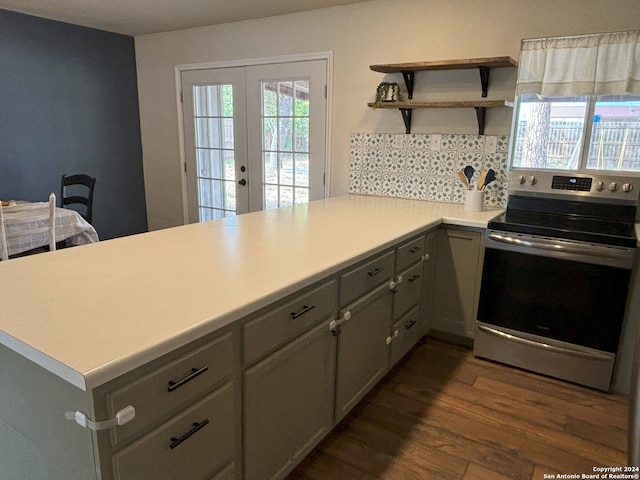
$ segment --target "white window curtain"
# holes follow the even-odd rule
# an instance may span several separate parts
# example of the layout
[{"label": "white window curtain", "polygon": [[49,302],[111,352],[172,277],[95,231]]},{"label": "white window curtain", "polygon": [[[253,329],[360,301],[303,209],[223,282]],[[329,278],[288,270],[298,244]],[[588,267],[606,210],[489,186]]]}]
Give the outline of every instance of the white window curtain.
[{"label": "white window curtain", "polygon": [[522,41],[516,90],[517,95],[532,93],[545,96],[609,95],[640,94],[640,30],[579,36],[526,39]]}]

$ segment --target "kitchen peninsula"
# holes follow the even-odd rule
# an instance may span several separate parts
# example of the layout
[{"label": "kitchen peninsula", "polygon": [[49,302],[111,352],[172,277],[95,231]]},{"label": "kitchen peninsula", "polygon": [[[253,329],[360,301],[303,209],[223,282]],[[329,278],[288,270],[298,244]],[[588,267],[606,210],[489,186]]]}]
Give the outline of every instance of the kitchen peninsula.
[{"label": "kitchen peninsula", "polygon": [[[359,311],[382,311],[391,301],[386,294],[404,288],[421,276],[422,264],[428,263],[424,238],[442,223],[480,229],[501,211],[465,212],[462,205],[353,195],[344,195],[289,208],[258,212],[211,222],[188,225],[0,263],[2,294],[0,301],[0,380],[4,386],[0,394],[0,477],[4,479],[32,478],[127,479],[157,467],[165,479],[180,470],[191,478],[223,479],[256,478],[252,461],[262,458],[250,426],[268,415],[251,416],[254,401],[269,397],[278,354],[325,359],[308,366],[304,376],[320,382],[307,386],[325,395],[318,426],[297,452],[307,452],[342,416],[333,405],[334,385],[351,373],[336,360],[336,339],[354,325]],[[115,428],[96,432],[64,417],[66,412],[82,412],[89,420],[106,421],[131,404],[136,410],[135,418]],[[408,325],[418,322],[416,306],[396,316]],[[344,409],[350,408],[370,385],[366,383],[361,390],[345,396]],[[214,463],[203,465],[178,463],[200,453]],[[192,414],[203,421],[187,421],[188,429],[177,425]],[[399,330],[389,329],[387,345],[392,344]],[[290,465],[273,465],[274,472],[283,473]],[[377,380],[387,371],[381,367],[370,379]],[[296,320],[294,332],[282,321]],[[285,363],[301,368],[305,361]],[[206,440],[187,446],[200,435]],[[364,324],[361,339],[366,339],[368,327]],[[282,414],[274,404],[273,418]],[[154,385],[161,376],[163,388]],[[169,401],[159,400],[168,391]]]}]

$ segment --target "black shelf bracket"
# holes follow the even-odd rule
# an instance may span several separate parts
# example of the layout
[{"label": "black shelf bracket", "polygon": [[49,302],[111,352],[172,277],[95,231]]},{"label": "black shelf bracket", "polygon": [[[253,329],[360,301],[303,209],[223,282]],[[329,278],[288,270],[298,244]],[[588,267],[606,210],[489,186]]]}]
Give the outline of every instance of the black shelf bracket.
[{"label": "black shelf bracket", "polygon": [[413,98],[413,94],[414,82],[415,72],[413,71],[404,71],[400,72],[402,73],[407,91],[408,99],[412,99]]},{"label": "black shelf bracket", "polygon": [[406,135],[411,133],[411,129],[412,109],[410,108],[399,108],[400,111],[402,115],[405,126],[405,131]]},{"label": "black shelf bracket", "polygon": [[482,98],[487,97],[488,86],[489,80],[489,71],[490,71],[489,67],[485,66],[479,66],[478,68],[479,70],[481,82],[482,90]]},{"label": "black shelf bracket", "polygon": [[478,125],[479,131],[479,135],[484,135],[486,107],[474,107],[476,111]]}]

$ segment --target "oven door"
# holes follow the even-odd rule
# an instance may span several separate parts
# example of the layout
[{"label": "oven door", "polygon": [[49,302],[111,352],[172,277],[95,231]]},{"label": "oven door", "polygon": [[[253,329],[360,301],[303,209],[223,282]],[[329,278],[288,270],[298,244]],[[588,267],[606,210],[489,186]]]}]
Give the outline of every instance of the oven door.
[{"label": "oven door", "polygon": [[[585,384],[555,371],[562,366],[555,363],[575,364],[571,370],[589,369],[593,373],[592,366],[579,361],[589,359],[596,362],[607,360],[607,372],[613,367],[625,311],[629,280],[635,249],[615,247],[489,230],[487,234],[474,352],[478,355]],[[598,381],[596,388],[608,389],[608,381]]]}]

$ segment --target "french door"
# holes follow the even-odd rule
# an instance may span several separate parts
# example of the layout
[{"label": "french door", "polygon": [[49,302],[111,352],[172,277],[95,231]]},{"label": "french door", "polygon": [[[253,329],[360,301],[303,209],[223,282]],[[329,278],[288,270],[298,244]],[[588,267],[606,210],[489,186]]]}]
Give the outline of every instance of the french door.
[{"label": "french door", "polygon": [[326,104],[327,60],[310,60],[275,64],[182,71],[182,79],[185,156],[186,197],[189,222],[203,221],[253,211],[308,202],[325,196],[324,178],[326,161]]}]

